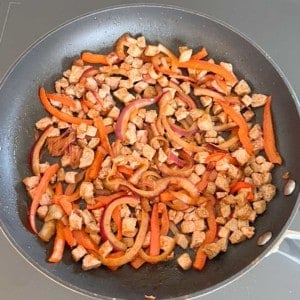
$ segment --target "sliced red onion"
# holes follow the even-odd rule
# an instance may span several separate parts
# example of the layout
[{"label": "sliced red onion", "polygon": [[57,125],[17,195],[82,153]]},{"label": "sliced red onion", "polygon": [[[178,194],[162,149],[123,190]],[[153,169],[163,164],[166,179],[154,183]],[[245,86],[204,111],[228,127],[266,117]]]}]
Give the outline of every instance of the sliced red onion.
[{"label": "sliced red onion", "polygon": [[168,121],[172,130],[180,136],[189,137],[194,135],[198,130],[197,124],[195,122],[189,129],[185,129],[173,123],[168,119]]},{"label": "sliced red onion", "polygon": [[133,101],[123,108],[117,121],[115,130],[117,139],[124,140],[125,136],[125,133],[127,129],[127,125],[131,114],[134,110],[142,108],[146,106],[151,105],[156,103],[160,100],[164,93],[160,93],[160,94],[153,98],[148,98],[138,99]]},{"label": "sliced red onion", "polygon": [[171,80],[170,79],[169,85],[170,87],[175,89],[177,91],[178,95],[179,98],[188,105],[189,108],[192,109],[197,107],[195,102],[194,101],[191,97],[184,93],[178,84]]},{"label": "sliced red onion", "polygon": [[112,201],[106,208],[103,214],[103,216],[101,222],[101,237],[105,239],[105,238],[108,239],[113,246],[115,250],[124,250],[124,252],[127,248],[127,245],[121,241],[117,239],[111,229],[111,224],[112,214],[115,208],[123,204],[127,204],[130,206],[134,207],[140,203],[140,199],[135,196],[123,196]]},{"label": "sliced red onion", "polygon": [[79,79],[79,83],[80,82],[84,79],[83,78],[96,75],[98,73],[98,69],[96,67],[92,66],[91,66],[89,67],[88,67],[84,70]]},{"label": "sliced red onion", "polygon": [[185,163],[185,161],[181,160],[173,151],[169,151],[168,155],[168,159],[178,166],[180,167],[184,167]]}]

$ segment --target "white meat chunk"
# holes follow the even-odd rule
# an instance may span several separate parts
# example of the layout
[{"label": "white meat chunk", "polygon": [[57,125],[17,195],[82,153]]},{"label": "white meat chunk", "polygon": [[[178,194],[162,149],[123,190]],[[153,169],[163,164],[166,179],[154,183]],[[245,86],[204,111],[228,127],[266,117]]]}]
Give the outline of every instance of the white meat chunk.
[{"label": "white meat chunk", "polygon": [[217,188],[223,190],[221,191],[229,192],[230,189],[228,180],[227,180],[225,176],[219,173],[218,173],[217,177],[215,181],[216,186]]},{"label": "white meat chunk", "polygon": [[176,241],[177,245],[181,247],[183,249],[187,249],[189,242],[189,241],[186,235],[179,233],[177,234],[176,235]]},{"label": "white meat chunk", "polygon": [[259,107],[265,105],[267,98],[267,96],[262,94],[253,94],[252,97],[252,107]]},{"label": "white meat chunk", "polygon": [[234,90],[237,95],[242,96],[246,94],[249,94],[251,91],[251,89],[248,83],[243,79],[242,80],[241,79],[235,87]]},{"label": "white meat chunk", "polygon": [[184,270],[186,270],[190,269],[192,265],[192,261],[188,253],[184,253],[178,257],[177,260],[178,265]]},{"label": "white meat chunk", "polygon": [[38,185],[40,180],[40,176],[29,176],[31,177],[27,177],[23,179],[23,183],[25,184],[27,190],[30,190],[34,188]]},{"label": "white meat chunk", "polygon": [[85,272],[86,271],[97,268],[101,266],[101,261],[96,258],[93,254],[88,254],[84,256],[82,263],[82,268]]},{"label": "white meat chunk", "polygon": [[244,165],[249,161],[250,157],[250,156],[244,148],[240,147],[240,148],[233,152],[232,155],[232,156],[236,158],[239,164],[243,166]]},{"label": "white meat chunk", "polygon": [[81,216],[79,216],[76,212],[72,211],[71,215],[69,217],[69,226],[71,231],[74,230],[81,230],[83,221]]},{"label": "white meat chunk", "polygon": [[48,212],[48,206],[46,205],[42,205],[38,207],[37,211],[37,215],[40,219],[44,219]]},{"label": "white meat chunk", "polygon": [[266,209],[266,201],[262,200],[257,201],[253,202],[253,208],[256,212],[258,214],[262,214]]},{"label": "white meat chunk", "polygon": [[215,257],[220,253],[221,249],[219,244],[215,243],[211,243],[206,245],[205,245],[203,249],[203,250],[209,259],[213,259]]},{"label": "white meat chunk", "polygon": [[55,204],[51,204],[53,205],[50,205],[46,216],[44,220],[46,222],[50,221],[51,220],[58,220],[62,218],[64,216],[64,212],[60,205]]},{"label": "white meat chunk", "polygon": [[122,234],[126,237],[134,237],[136,235],[137,231],[136,225],[137,223],[137,219],[132,217],[128,217],[123,219],[122,220]]},{"label": "white meat chunk", "polygon": [[246,238],[250,239],[254,236],[255,232],[255,227],[251,226],[245,226],[240,229],[243,234]]},{"label": "white meat chunk", "polygon": [[152,160],[156,152],[156,150],[152,148],[152,147],[147,144],[145,144],[142,149],[142,153],[145,158],[146,158],[150,161]]},{"label": "white meat chunk", "polygon": [[91,165],[94,159],[94,151],[88,147],[84,147],[81,158],[80,159],[79,168],[85,168]]},{"label": "white meat chunk", "polygon": [[71,251],[72,256],[73,258],[76,262],[78,261],[86,255],[87,253],[86,249],[83,246],[79,245]]},{"label": "white meat chunk", "polygon": [[48,117],[45,117],[36,122],[36,124],[35,124],[37,129],[42,130],[42,131],[46,129],[48,126],[53,124],[53,120],[52,119]]},{"label": "white meat chunk", "polygon": [[184,220],[181,224],[181,232],[184,233],[191,233],[195,231],[195,225],[194,221],[188,220]]},{"label": "white meat chunk", "polygon": [[203,231],[197,230],[193,232],[191,241],[190,246],[192,248],[197,248],[204,242],[205,238],[205,232]]},{"label": "white meat chunk", "polygon": [[69,81],[71,84],[76,83],[77,83],[82,75],[83,71],[84,73],[84,68],[82,66],[72,65],[71,70],[69,77]]},{"label": "white meat chunk", "polygon": [[259,190],[262,194],[263,199],[267,202],[271,201],[275,195],[276,193],[276,187],[272,184],[265,184],[261,186]]},{"label": "white meat chunk", "polygon": [[225,252],[227,251],[228,245],[228,238],[219,238],[221,239],[217,240],[217,242],[216,242],[219,247],[220,247],[220,251]]},{"label": "white meat chunk", "polygon": [[228,239],[230,232],[231,231],[227,228],[223,226],[221,226],[218,231],[218,235],[220,238],[224,238]]},{"label": "white meat chunk", "polygon": [[69,171],[65,173],[65,179],[64,177],[65,182],[71,184],[76,183],[76,174],[77,176],[78,172],[73,171]]},{"label": "white meat chunk", "polygon": [[197,120],[197,124],[198,128],[202,131],[208,131],[213,129],[214,125],[210,115],[205,113]]},{"label": "white meat chunk", "polygon": [[229,239],[232,244],[236,244],[239,243],[245,239],[245,237],[241,230],[237,230],[235,231],[230,235]]},{"label": "white meat chunk", "polygon": [[105,257],[110,253],[113,251],[113,247],[109,240],[105,241],[100,247],[99,250],[99,254],[104,257]]},{"label": "white meat chunk", "polygon": [[84,199],[89,199],[93,197],[94,193],[94,186],[92,182],[85,182],[85,181],[81,183],[79,191],[80,196]]}]

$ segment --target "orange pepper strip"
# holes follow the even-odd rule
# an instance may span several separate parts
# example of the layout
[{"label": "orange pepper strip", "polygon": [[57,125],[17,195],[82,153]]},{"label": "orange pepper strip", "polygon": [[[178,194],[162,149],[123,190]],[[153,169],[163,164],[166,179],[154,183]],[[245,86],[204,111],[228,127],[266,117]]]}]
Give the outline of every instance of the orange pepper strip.
[{"label": "orange pepper strip", "polygon": [[78,125],[82,123],[86,123],[86,124],[90,125],[94,124],[92,120],[84,119],[72,116],[57,109],[51,105],[48,99],[44,88],[42,86],[39,91],[39,94],[40,100],[46,111],[52,115],[63,121],[70,123],[76,124]]},{"label": "orange pepper strip", "polygon": [[53,251],[51,255],[48,260],[49,262],[56,263],[60,262],[63,256],[64,249],[65,245],[65,240],[64,236],[63,227],[64,227],[61,221],[57,221],[56,224],[56,234],[54,242]]},{"label": "orange pepper strip", "polygon": [[98,253],[98,249],[96,244],[92,241],[89,235],[83,230],[76,230],[72,231],[74,237],[77,243],[83,247],[87,250]]},{"label": "orange pepper strip", "polygon": [[161,202],[165,203],[166,202],[172,201],[176,199],[173,194],[169,191],[163,191],[159,196]]},{"label": "orange pepper strip", "polygon": [[133,268],[135,269],[139,269],[146,261],[138,255],[130,262],[130,263]]},{"label": "orange pepper strip", "polygon": [[80,195],[79,190],[76,190],[75,192],[69,195],[64,194],[60,195],[54,195],[53,197],[54,201],[60,202],[61,198],[62,199],[69,202],[73,202],[79,199],[80,199]]},{"label": "orange pepper strip", "polygon": [[76,246],[77,243],[74,237],[72,232],[69,228],[68,226],[64,226],[63,229],[64,238],[67,243],[70,247],[72,247]]},{"label": "orange pepper strip", "polygon": [[273,125],[272,119],[271,104],[271,96],[269,96],[266,102],[264,107],[263,118],[263,127],[264,145],[264,149],[267,157],[270,162],[275,163],[281,165],[282,163],[282,159],[276,147],[275,135]]},{"label": "orange pepper strip", "polygon": [[95,201],[97,201],[96,204],[90,205],[88,203],[87,208],[90,210],[97,209],[103,207],[107,205],[112,201],[115,199],[119,198],[125,195],[127,193],[123,192],[118,192],[113,194],[112,194],[108,196],[99,196],[94,198]]},{"label": "orange pepper strip", "polygon": [[214,212],[214,208],[212,202],[208,201],[206,205],[206,209],[208,210],[209,215],[207,219],[208,226],[208,230],[206,234],[205,240],[202,246],[199,247],[197,251],[195,259],[193,265],[194,268],[198,270],[202,270],[204,268],[206,261],[207,257],[204,251],[203,250],[203,245],[207,244],[213,242],[216,236],[217,232],[217,225]]},{"label": "orange pepper strip", "polygon": [[[118,252],[114,252],[107,255],[107,258],[118,258],[122,257],[125,253],[124,251],[116,251]],[[120,267],[118,266],[107,266],[110,270],[115,271]]]},{"label": "orange pepper strip", "polygon": [[248,193],[247,200],[251,200],[250,201],[254,199],[254,194],[253,192],[254,188],[253,184],[246,182],[236,182],[230,186],[230,193],[232,193],[232,194],[243,188],[251,188],[251,192]]},{"label": "orange pepper strip", "polygon": [[117,207],[113,210],[112,214],[112,218],[115,223],[117,227],[117,234],[116,236],[118,240],[121,240],[122,238],[122,220],[121,216],[120,209],[121,208]]},{"label": "orange pepper strip", "polygon": [[112,151],[108,136],[106,128],[106,126],[104,125],[102,117],[98,117],[94,119],[94,124],[95,126],[98,130],[98,132],[100,139],[102,147],[111,155],[112,153]]},{"label": "orange pepper strip", "polygon": [[200,60],[204,58],[208,55],[208,53],[206,49],[206,48],[203,47],[203,48],[193,55],[192,54],[192,58],[191,56],[192,60]]},{"label": "orange pepper strip", "polygon": [[214,162],[216,162],[220,160],[226,156],[227,154],[228,153],[220,152],[215,152],[217,153],[213,153],[209,155],[208,156],[205,160],[205,163]]},{"label": "orange pepper strip", "polygon": [[47,98],[52,100],[57,101],[61,103],[66,106],[68,106],[72,108],[76,108],[76,105],[74,101],[71,97],[68,96],[63,94],[53,93],[46,93]]},{"label": "orange pepper strip", "polygon": [[161,215],[161,222],[160,235],[164,235],[163,236],[168,234],[170,225],[169,219],[168,212],[166,205],[166,204],[160,202],[159,204],[158,202],[158,211]]},{"label": "orange pepper strip", "polygon": [[85,62],[89,63],[98,64],[108,65],[108,64],[107,60],[106,55],[101,54],[97,54],[89,52],[83,52],[81,56],[81,59]]},{"label": "orange pepper strip", "polygon": [[86,179],[87,181],[96,179],[98,175],[101,168],[102,163],[107,153],[107,152],[102,146],[98,146],[96,151],[94,159],[91,165],[88,169],[86,175]]},{"label": "orange pepper strip", "polygon": [[117,167],[118,172],[119,172],[126,175],[130,176],[133,175],[134,172],[135,171],[125,166],[121,165],[120,165],[118,166]]},{"label": "orange pepper strip", "polygon": [[154,256],[159,255],[160,251],[160,233],[159,222],[158,207],[157,203],[154,203],[152,210],[152,212],[150,222],[150,241],[149,254],[150,256]]},{"label": "orange pepper strip", "polygon": [[245,120],[241,114],[233,109],[230,105],[221,100],[215,99],[215,102],[221,105],[223,110],[239,127],[238,134],[240,141],[241,142],[243,146],[250,155],[253,153],[253,146],[251,143],[249,136],[249,131],[248,126]]},{"label": "orange pepper strip", "polygon": [[34,233],[38,233],[37,232],[35,221],[35,217],[38,206],[42,196],[45,192],[50,181],[54,174],[58,171],[59,167],[59,165],[58,164],[54,164],[47,168],[47,169],[43,175],[35,191],[30,208],[29,214],[29,218],[30,226]]},{"label": "orange pepper strip", "polygon": [[196,185],[196,186],[200,192],[203,192],[207,186],[209,181],[209,177],[211,173],[211,171],[207,170],[202,174],[202,176],[200,180]]},{"label": "orange pepper strip", "polygon": [[191,60],[184,62],[178,62],[176,63],[179,68],[189,68],[197,70],[206,70],[210,72],[212,72],[221,76],[227,81],[231,84],[234,85],[237,81],[237,79],[235,75],[224,68],[222,66],[202,60],[195,60],[191,59]]},{"label": "orange pepper strip", "polygon": [[64,211],[68,216],[71,215],[72,211],[72,203],[67,200],[64,198],[59,198],[59,201],[58,201],[60,205],[63,209]]}]

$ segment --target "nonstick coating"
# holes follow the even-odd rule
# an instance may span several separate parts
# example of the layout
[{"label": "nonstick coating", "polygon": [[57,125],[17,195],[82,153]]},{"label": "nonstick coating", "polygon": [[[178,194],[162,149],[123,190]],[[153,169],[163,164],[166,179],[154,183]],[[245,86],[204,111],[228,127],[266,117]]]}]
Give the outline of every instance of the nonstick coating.
[{"label": "nonstick coating", "polygon": [[[282,74],[260,49],[239,33],[226,25],[200,14],[180,9],[154,5],[135,5],[114,8],[89,14],[75,20],[52,32],[42,39],[21,57],[5,78],[0,87],[0,130],[1,134],[0,147],[0,178],[1,194],[0,207],[1,227],[17,250],[31,263],[51,278],[77,291],[96,297],[109,298],[143,299],[144,295],[154,295],[159,299],[201,295],[220,287],[242,274],[261,259],[288,226],[298,207],[298,187],[292,196],[284,197],[282,191],[284,182],[280,177],[287,169],[295,178],[300,170],[298,155],[300,152],[298,139],[300,125],[296,98]],[[255,91],[272,95],[274,116],[279,148],[284,158],[284,165],[275,169],[273,179],[278,188],[278,194],[268,207],[268,211],[255,222],[256,236],[252,239],[235,246],[230,246],[227,253],[221,255],[208,263],[204,271],[198,272],[191,270],[183,273],[174,263],[168,263],[142,267],[138,272],[126,266],[115,272],[108,271],[104,268],[83,273],[80,264],[73,263],[69,251],[60,264],[49,264],[46,260],[52,245],[46,245],[28,230],[27,214],[29,199],[21,182],[22,178],[30,174],[28,156],[33,140],[33,124],[45,114],[40,104],[37,95],[38,88],[42,85],[48,90],[53,90],[53,83],[60,75],[83,50],[106,52],[111,49],[114,42],[123,32],[129,32],[134,35],[143,34],[151,42],[161,42],[175,51],[177,45],[188,45],[196,50],[205,46],[212,57],[219,61],[227,61],[232,62],[237,75],[242,78],[246,78]],[[269,230],[273,232],[272,244],[262,247],[256,246],[256,238],[262,233]]]}]

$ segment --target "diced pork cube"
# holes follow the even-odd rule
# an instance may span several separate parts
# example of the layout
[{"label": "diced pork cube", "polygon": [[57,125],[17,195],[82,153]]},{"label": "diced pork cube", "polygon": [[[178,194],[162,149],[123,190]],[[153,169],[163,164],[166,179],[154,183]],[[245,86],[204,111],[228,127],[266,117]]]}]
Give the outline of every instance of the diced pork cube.
[{"label": "diced pork cube", "polygon": [[101,266],[101,261],[96,258],[93,254],[88,254],[84,256],[82,263],[82,268],[85,272],[86,271],[97,268]]},{"label": "diced pork cube", "polygon": [[251,90],[248,84],[245,80],[241,79],[235,87],[234,90],[237,95],[242,96],[246,94],[248,94],[252,91]]},{"label": "diced pork cube", "polygon": [[86,255],[87,253],[86,249],[83,246],[79,245],[71,251],[72,256],[73,258],[76,262],[78,261]]},{"label": "diced pork cube", "polygon": [[145,158],[146,158],[150,161],[152,160],[156,152],[156,150],[152,148],[152,147],[147,144],[145,144],[142,149],[142,153]]},{"label": "diced pork cube", "polygon": [[30,190],[34,188],[38,185],[40,180],[40,176],[29,176],[31,177],[27,177],[23,179],[23,183],[25,184],[27,190]]},{"label": "diced pork cube", "polygon": [[229,192],[230,189],[228,180],[227,180],[225,176],[219,173],[218,173],[217,177],[215,181],[216,186],[217,188],[227,192]]},{"label": "diced pork cube", "polygon": [[215,243],[211,243],[206,245],[205,245],[203,249],[203,250],[209,259],[213,259],[215,257],[220,253],[221,249],[219,244]]},{"label": "diced pork cube", "polygon": [[192,235],[192,237],[190,247],[193,248],[197,248],[204,242],[205,238],[205,233],[204,231],[196,230],[195,230]]},{"label": "diced pork cube", "polygon": [[136,225],[137,223],[137,219],[132,217],[122,218],[122,234],[126,237],[134,237],[136,235],[137,231]]},{"label": "diced pork cube", "polygon": [[239,243],[245,239],[245,237],[241,230],[237,230],[235,231],[230,235],[229,239],[232,244],[236,244]]},{"label": "diced pork cube", "polygon": [[82,226],[82,217],[77,214],[77,213],[73,211],[69,217],[69,226],[71,231],[74,230],[81,230]]},{"label": "diced pork cube", "polygon": [[276,187],[272,184],[265,184],[261,186],[259,190],[262,194],[263,199],[267,202],[271,201],[275,195],[276,193]]},{"label": "diced pork cube", "polygon": [[250,157],[250,156],[245,149],[240,147],[240,148],[233,152],[232,155],[232,156],[236,158],[239,163],[239,164],[243,166],[244,165],[249,161]]},{"label": "diced pork cube", "polygon": [[222,238],[218,240],[216,241],[218,242],[216,242],[219,247],[220,247],[220,251],[225,252],[227,251],[228,245],[228,238]]},{"label": "diced pork cube", "polygon": [[267,98],[267,96],[262,94],[253,94],[252,97],[252,107],[259,107],[265,105]]},{"label": "diced pork cube", "polygon": [[65,182],[71,184],[76,183],[76,174],[77,176],[78,172],[73,171],[69,171],[65,173],[65,179],[64,177]]},{"label": "diced pork cube", "polygon": [[205,114],[200,117],[197,121],[198,128],[202,131],[205,131],[212,130],[214,125],[210,115],[205,113]]},{"label": "diced pork cube", "polygon": [[44,219],[48,212],[48,206],[46,205],[41,205],[43,206],[39,206],[37,210],[37,214],[40,219]]},{"label": "diced pork cube", "polygon": [[93,197],[94,193],[94,187],[92,182],[85,182],[85,181],[81,183],[79,191],[80,195],[83,199],[88,199]]},{"label": "diced pork cube", "polygon": [[48,126],[53,124],[53,120],[52,119],[48,117],[45,117],[36,122],[36,124],[35,124],[37,129],[42,130],[42,131],[46,129]]},{"label": "diced pork cube", "polygon": [[195,225],[194,221],[188,220],[184,220],[181,224],[181,232],[184,233],[191,233],[195,231]]},{"label": "diced pork cube", "polygon": [[88,147],[84,147],[80,161],[79,168],[85,168],[91,165],[94,159],[94,151]]},{"label": "diced pork cube", "polygon": [[256,212],[258,214],[262,214],[266,209],[266,201],[264,200],[261,200],[253,202],[253,208]]},{"label": "diced pork cube", "polygon": [[189,242],[186,236],[186,235],[179,233],[177,234],[176,235],[176,241],[177,245],[178,245],[183,249],[187,249]]},{"label": "diced pork cube", "polygon": [[109,240],[105,241],[100,247],[99,250],[99,254],[104,257],[105,257],[110,253],[113,251],[113,247]]},{"label": "diced pork cube", "polygon": [[249,239],[253,237],[255,233],[255,227],[251,226],[246,226],[244,227],[243,227],[240,229],[245,237]]},{"label": "diced pork cube", "polygon": [[178,257],[177,260],[178,265],[184,270],[186,270],[190,269],[192,265],[192,261],[188,253],[184,253]]}]

